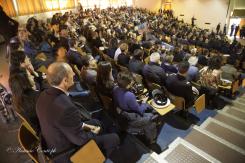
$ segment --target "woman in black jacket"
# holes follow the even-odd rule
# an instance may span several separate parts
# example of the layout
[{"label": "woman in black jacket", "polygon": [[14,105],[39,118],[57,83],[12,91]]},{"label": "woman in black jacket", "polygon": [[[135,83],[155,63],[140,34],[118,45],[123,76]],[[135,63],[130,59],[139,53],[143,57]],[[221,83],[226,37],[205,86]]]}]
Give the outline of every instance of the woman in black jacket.
[{"label": "woman in black jacket", "polygon": [[15,106],[17,112],[24,117],[37,133],[39,133],[40,129],[39,122],[37,117],[35,108],[37,99],[39,96],[40,92],[36,90],[36,88],[34,78],[26,69],[22,68],[17,71],[16,72],[11,74],[9,79],[9,83],[13,96],[13,100],[14,108]]},{"label": "woman in black jacket", "polygon": [[96,86],[97,84],[97,90],[103,95],[105,95],[109,97],[112,97],[112,91],[115,85],[113,76],[112,75],[112,67],[110,63],[106,61],[105,61],[98,63],[97,76],[97,81]]}]

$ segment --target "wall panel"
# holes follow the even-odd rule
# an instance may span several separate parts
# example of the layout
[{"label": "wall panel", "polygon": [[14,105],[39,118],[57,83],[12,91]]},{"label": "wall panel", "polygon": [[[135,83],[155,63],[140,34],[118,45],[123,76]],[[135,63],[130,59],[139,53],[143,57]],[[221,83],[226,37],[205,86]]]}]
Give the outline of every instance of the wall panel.
[{"label": "wall panel", "polygon": [[134,0],[134,7],[146,8],[146,9],[156,12],[160,9],[161,5],[161,0]]},{"label": "wall panel", "polygon": [[[229,0],[173,0],[172,7],[173,10],[175,15],[179,16],[180,14],[184,14],[184,17],[180,17],[183,18],[185,22],[191,23],[191,19],[193,16],[197,19],[195,22],[198,26],[204,28],[215,29],[217,25],[220,21],[222,29],[224,27],[223,26],[226,22],[226,17],[228,6]],[[211,25],[205,25],[205,21],[211,23]]]}]

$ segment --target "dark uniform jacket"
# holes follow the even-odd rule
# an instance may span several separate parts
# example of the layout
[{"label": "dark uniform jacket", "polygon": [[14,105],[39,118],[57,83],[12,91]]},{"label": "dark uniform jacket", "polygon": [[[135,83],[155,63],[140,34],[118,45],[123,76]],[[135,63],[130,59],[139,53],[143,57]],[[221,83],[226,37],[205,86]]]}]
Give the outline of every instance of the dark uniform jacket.
[{"label": "dark uniform jacket", "polygon": [[[81,114],[79,110],[72,102],[69,96],[68,96],[62,91],[56,88],[52,87],[42,92],[38,99],[37,103],[36,108],[37,115],[40,123],[42,136],[47,144],[47,148],[51,149],[55,149],[57,153],[56,154],[73,148],[77,146],[82,146],[88,141],[95,136],[92,132],[85,132],[82,128],[83,123],[81,119]],[[69,158],[71,154],[68,153],[58,158],[58,160],[54,160],[58,163],[70,163]]]},{"label": "dark uniform jacket", "polygon": [[161,66],[156,63],[150,62],[150,63],[144,66],[143,71],[143,75],[146,80],[150,82],[153,82],[158,84],[163,85],[165,84],[166,76],[165,72],[162,68]]},{"label": "dark uniform jacket", "polygon": [[142,75],[142,71],[144,66],[144,63],[142,61],[132,58],[129,62],[129,68],[130,72],[131,72]]},{"label": "dark uniform jacket", "polygon": [[80,71],[83,66],[84,64],[84,61],[82,57],[81,58],[81,54],[77,51],[72,50],[70,49],[67,54],[67,57],[69,64],[72,64],[77,66]]},{"label": "dark uniform jacket", "polygon": [[190,82],[189,83],[185,77],[178,74],[172,74],[167,77],[166,84],[167,90],[171,93],[176,96],[183,97],[185,100],[185,104],[186,108],[192,105],[193,105],[194,99],[194,95],[192,90],[192,86]]},{"label": "dark uniform jacket", "polygon": [[118,57],[118,64],[119,64],[125,67],[128,67],[129,62],[130,58],[131,57],[123,53],[121,53]]}]

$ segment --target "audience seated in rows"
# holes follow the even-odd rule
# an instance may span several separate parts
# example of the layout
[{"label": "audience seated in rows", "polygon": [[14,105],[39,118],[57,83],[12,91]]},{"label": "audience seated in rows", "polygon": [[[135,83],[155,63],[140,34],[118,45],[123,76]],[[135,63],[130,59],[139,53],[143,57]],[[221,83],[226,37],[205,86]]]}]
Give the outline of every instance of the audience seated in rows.
[{"label": "audience seated in rows", "polygon": [[[183,97],[186,101],[186,108],[193,105],[194,97],[193,90],[198,94],[197,90],[190,85],[193,81],[200,85],[200,93],[206,93],[206,101],[212,101],[219,93],[219,89],[222,79],[233,81],[240,78],[237,71],[244,71],[245,49],[235,40],[231,44],[225,35],[202,29],[179,20],[170,10],[159,13],[152,13],[144,9],[125,7],[116,8],[79,10],[78,13],[70,12],[64,14],[58,13],[53,16],[50,24],[32,17],[27,22],[26,26],[20,26],[17,36],[11,39],[7,49],[10,56],[10,86],[13,93],[15,107],[34,127],[40,125],[42,134],[49,148],[56,147],[58,153],[64,149],[85,144],[90,138],[94,138],[105,154],[109,157],[112,148],[116,147],[118,143],[118,137],[114,134],[102,138],[92,132],[97,133],[99,124],[92,122],[82,122],[78,109],[66,95],[68,88],[72,85],[74,77],[76,89],[80,91],[88,89],[83,85],[93,84],[96,92],[113,98],[115,105],[120,108],[120,116],[137,117],[129,122],[129,127],[135,128],[135,123],[141,122],[139,128],[143,130],[145,135],[151,143],[157,139],[156,124],[152,119],[156,114],[149,108],[144,98],[143,103],[137,102],[135,94],[129,89],[133,84],[132,73],[141,75],[146,83],[155,83],[166,87],[170,93]],[[37,93],[32,87],[32,83],[27,78],[30,74],[34,76],[37,90],[43,91],[37,103],[37,113],[40,123],[33,121],[35,102],[36,97],[31,95]],[[121,72],[117,64],[127,67],[130,72]],[[226,65],[223,61],[223,54],[230,54]],[[57,162],[65,162],[69,159],[68,155],[61,158]],[[29,82],[25,88],[21,85],[17,89],[17,84]],[[112,60],[101,57],[102,53],[109,56]],[[81,98],[80,103],[87,103],[92,102]],[[52,86],[48,84],[44,74],[48,73],[48,79]],[[24,108],[30,99],[33,103],[28,107]],[[70,66],[77,72],[74,76]],[[90,130],[85,133],[83,127]],[[109,136],[114,142],[108,141]],[[62,86],[63,91],[57,87]],[[53,65],[52,62],[60,62]],[[20,97],[20,91],[24,96]]]}]

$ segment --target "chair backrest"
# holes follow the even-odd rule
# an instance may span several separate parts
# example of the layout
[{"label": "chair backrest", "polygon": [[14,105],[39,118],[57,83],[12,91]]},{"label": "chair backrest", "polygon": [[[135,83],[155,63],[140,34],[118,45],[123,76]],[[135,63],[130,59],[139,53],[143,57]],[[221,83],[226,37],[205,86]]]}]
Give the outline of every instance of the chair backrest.
[{"label": "chair backrest", "polygon": [[91,140],[81,148],[74,154],[70,157],[71,162],[76,163],[103,163],[105,160],[105,158],[103,154],[102,153],[94,140]]},{"label": "chair backrest", "polygon": [[242,65],[242,69],[245,69],[245,61],[243,61]]},{"label": "chair backrest", "polygon": [[197,88],[201,87],[200,83],[192,81],[191,80],[191,84],[195,87]]},{"label": "chair backrest", "polygon": [[145,82],[147,86],[147,88],[151,91],[153,91],[155,89],[161,89],[161,86],[159,84],[155,83],[153,83],[149,81],[146,79],[145,78]]},{"label": "chair backrest", "polygon": [[152,87],[153,91],[155,89],[162,89],[160,85],[156,83],[152,83]]},{"label": "chair backrest", "polygon": [[17,112],[16,113],[21,120],[23,121],[23,125],[38,139],[40,138],[38,137],[36,132],[28,122],[22,115]]},{"label": "chair backrest", "polygon": [[149,56],[144,59],[144,63],[147,64],[150,62],[150,56]]},{"label": "chair backrest", "polygon": [[43,73],[47,73],[47,68],[43,65],[41,66],[36,70],[39,72]]},{"label": "chair backrest", "polygon": [[99,94],[99,96],[103,105],[106,110],[108,110],[112,109],[113,105],[112,97],[111,99],[110,97]]},{"label": "chair backrest", "polygon": [[197,113],[198,113],[202,112],[205,108],[205,94],[202,94],[202,95],[198,97],[198,99],[194,102],[194,106]]},{"label": "chair backrest", "polygon": [[45,53],[41,52],[43,53],[36,54],[38,55],[35,57],[35,60],[39,60],[46,61],[47,59],[47,55],[46,57]]},{"label": "chair backrest", "polygon": [[36,150],[40,142],[39,141],[29,130],[28,128],[27,130],[26,124],[22,123],[20,128],[19,131],[18,136],[18,140],[21,146],[31,159],[36,163],[38,163],[38,154],[37,150]]},{"label": "chair backrest", "polygon": [[242,87],[245,87],[245,79],[243,79],[242,82]]},{"label": "chair backrest", "polygon": [[81,73],[82,72],[78,69],[77,65],[72,65],[73,70],[75,73],[79,78],[80,80],[81,76],[80,77]]},{"label": "chair backrest", "polygon": [[134,80],[138,83],[143,83],[143,78],[140,74],[132,73]]},{"label": "chair backrest", "polygon": [[238,91],[239,87],[239,80],[237,80],[233,82],[232,85],[232,94],[233,94]]},{"label": "chair backrest", "polygon": [[171,101],[175,106],[177,109],[183,110],[184,109],[185,111],[185,99],[182,97],[176,96],[172,94],[169,92],[167,92],[167,94]]}]

